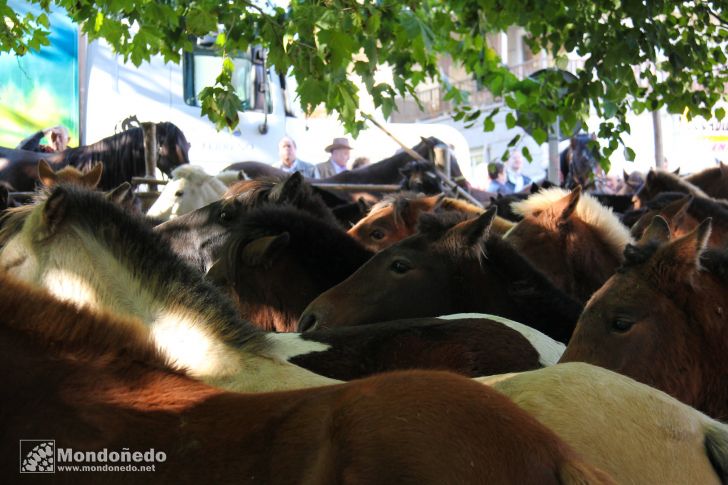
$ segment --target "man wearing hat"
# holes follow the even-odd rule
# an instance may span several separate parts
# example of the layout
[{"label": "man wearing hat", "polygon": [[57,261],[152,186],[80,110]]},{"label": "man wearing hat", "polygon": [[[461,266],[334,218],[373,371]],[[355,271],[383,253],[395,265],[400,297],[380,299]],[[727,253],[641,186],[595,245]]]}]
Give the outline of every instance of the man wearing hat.
[{"label": "man wearing hat", "polygon": [[350,155],[351,147],[347,138],[334,138],[333,143],[325,148],[325,151],[331,154],[330,158],[328,161],[321,163],[316,166],[321,178],[327,178],[347,170],[347,165]]}]

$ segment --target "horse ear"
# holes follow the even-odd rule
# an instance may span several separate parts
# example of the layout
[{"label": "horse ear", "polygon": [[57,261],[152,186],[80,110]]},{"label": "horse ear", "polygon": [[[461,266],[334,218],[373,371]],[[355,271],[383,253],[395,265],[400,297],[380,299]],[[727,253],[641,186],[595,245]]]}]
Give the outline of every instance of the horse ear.
[{"label": "horse ear", "polygon": [[675,169],[672,173],[675,175],[679,175],[680,173],[680,167],[679,167]]},{"label": "horse ear", "polygon": [[582,189],[581,185],[577,185],[567,196],[560,200],[557,204],[563,204],[564,208],[561,213],[560,217],[560,221],[564,222],[569,219],[576,209],[577,207],[582,193]]},{"label": "horse ear", "polygon": [[670,222],[673,227],[675,227],[683,223],[684,219],[687,214],[687,210],[693,200],[693,195],[686,195],[664,207],[660,212],[663,217]]},{"label": "horse ear", "polygon": [[456,240],[459,247],[467,247],[480,246],[481,241],[487,238],[489,231],[497,212],[497,206],[493,206],[488,208],[485,212],[478,216],[459,223],[448,230],[446,237]]},{"label": "horse ear", "polygon": [[623,180],[627,181],[628,180],[630,175],[627,171],[623,169]]},{"label": "horse ear", "polygon": [[658,216],[653,217],[652,221],[649,226],[645,229],[641,237],[637,243],[637,246],[645,246],[651,243],[655,243],[660,244],[668,241],[671,237],[671,233],[669,225],[665,218]]},{"label": "horse ear", "polygon": [[103,171],[104,165],[101,163],[97,163],[93,168],[81,177],[80,183],[85,186],[91,188],[96,188],[100,182]]},{"label": "horse ear", "polygon": [[279,255],[281,250],[285,249],[290,243],[290,235],[286,231],[276,236],[267,236],[256,239],[245,246],[242,250],[240,257],[240,261],[247,266],[256,267],[273,260]]},{"label": "horse ear", "polygon": [[728,165],[724,164],[721,160],[720,164],[720,168],[721,176],[724,178],[728,178]]},{"label": "horse ear", "polygon": [[303,175],[299,172],[295,172],[273,189],[272,199],[279,203],[295,201],[297,197],[301,192],[304,182]]},{"label": "horse ear", "polygon": [[122,205],[125,200],[130,196],[131,192],[131,184],[128,182],[123,182],[118,186],[110,191],[106,193],[106,197],[112,202],[118,205]]},{"label": "horse ear", "polygon": [[205,275],[205,279],[211,282],[216,285],[221,286],[225,286],[228,281],[229,281],[227,267],[228,269],[228,262],[226,258],[221,258],[216,260],[210,268]]},{"label": "horse ear", "polygon": [[68,195],[66,189],[58,185],[45,202],[43,212],[44,221],[50,233],[54,232],[63,220],[66,214],[67,201]]},{"label": "horse ear", "polygon": [[652,169],[650,169],[646,177],[646,182],[652,182],[655,180],[656,176],[656,174],[654,170]]},{"label": "horse ear", "polygon": [[38,163],[38,175],[39,179],[44,186],[49,187],[53,186],[57,183],[58,179],[57,175],[45,159],[41,159]]},{"label": "horse ear", "polygon": [[660,274],[673,271],[681,266],[686,266],[691,269],[696,269],[700,268],[700,256],[707,244],[711,231],[711,218],[707,218],[696,228],[688,234],[672,242],[664,249],[660,263],[662,266]]},{"label": "horse ear", "polygon": [[370,207],[369,205],[363,197],[359,197],[356,201],[360,211],[363,214],[367,214],[369,211]]}]

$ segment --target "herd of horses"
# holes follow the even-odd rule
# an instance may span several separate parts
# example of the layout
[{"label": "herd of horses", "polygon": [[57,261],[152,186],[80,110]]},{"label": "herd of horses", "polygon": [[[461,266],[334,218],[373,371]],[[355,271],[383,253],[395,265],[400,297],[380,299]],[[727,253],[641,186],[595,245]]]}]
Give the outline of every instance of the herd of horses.
[{"label": "herd of horses", "polygon": [[[214,177],[187,163],[189,145],[179,129],[167,122],[160,138],[159,169],[171,177],[156,207],[143,214],[134,202],[129,179],[144,172],[141,138],[129,132],[70,153],[28,155],[0,148],[1,178],[14,190],[38,190],[31,204],[7,207],[0,221],[0,342],[5,397],[0,406],[5,425],[0,446],[3,482],[17,481],[17,440],[53,437],[58,445],[83,451],[156,448],[167,454],[151,478],[122,472],[105,474],[104,481],[307,483],[540,483],[589,484],[634,483],[728,483],[728,316],[728,169],[722,166],[686,178],[662,170],[647,173],[626,207],[589,194],[581,187],[535,187],[532,193],[477,206],[453,197],[439,180],[432,150],[438,140],[426,139],[413,148],[422,160],[403,152],[368,167],[340,174],[327,183],[399,184],[403,189],[388,196],[371,190],[353,194],[315,186],[299,174],[288,175],[255,161],[236,164]],[[99,475],[66,473],[57,477],[63,482],[99,483]],[[469,188],[453,159],[453,172],[464,190]],[[114,154],[124,138],[127,148]]]}]

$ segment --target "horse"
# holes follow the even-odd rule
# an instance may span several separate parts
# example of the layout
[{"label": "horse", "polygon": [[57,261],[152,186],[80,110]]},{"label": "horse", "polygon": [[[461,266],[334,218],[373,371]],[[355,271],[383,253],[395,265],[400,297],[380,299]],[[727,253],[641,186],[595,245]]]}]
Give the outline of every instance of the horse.
[{"label": "horse", "polygon": [[535,267],[545,274],[554,285],[569,295],[584,303],[616,270],[623,260],[622,254],[626,245],[633,241],[628,230],[611,211],[589,195],[582,193],[581,186],[577,187],[570,192],[557,187],[542,191],[531,196],[526,200],[512,204],[512,210],[523,218],[503,237]]},{"label": "horse", "polygon": [[[466,202],[441,195],[427,196],[410,192],[400,192],[386,197],[381,201],[372,206],[367,216],[362,219],[348,231],[349,235],[363,243],[370,250],[376,252],[388,247],[415,232],[418,218],[421,213],[439,210],[455,210],[469,214],[475,215],[483,213],[482,209]],[[513,226],[510,222],[497,216],[493,223],[492,229],[494,233],[503,234]]]},{"label": "horse", "polygon": [[[49,460],[46,447],[21,450],[21,466],[26,471],[46,471],[48,461],[55,462],[54,482],[94,484],[100,480],[95,474],[66,473],[60,466],[79,455],[99,466],[153,466],[155,482],[190,484],[203,482],[230,483],[243,480],[274,484],[302,483],[396,483],[400,484],[483,483],[614,484],[607,474],[586,462],[558,436],[497,391],[452,373],[415,371],[390,373],[346,384],[294,391],[256,394],[233,393],[199,382],[181,367],[171,363],[137,322],[74,307],[2,274],[0,280],[0,364],[5,371],[1,381],[6,397],[0,405],[4,422],[0,462],[5,483],[17,481],[18,440],[45,436],[54,439],[53,460]],[[105,474],[104,482],[121,484],[139,480],[139,471]],[[151,453],[155,459],[150,465],[145,453]]]},{"label": "horse", "polygon": [[625,250],[625,263],[590,300],[581,316],[561,362],[583,361],[614,370],[665,392],[715,418],[724,420],[728,418],[728,358],[725,351],[728,332],[725,322],[725,310],[728,306],[728,258],[725,252],[704,251],[710,232],[710,221],[706,220],[686,236],[671,240],[669,226],[662,217],[656,216],[636,245],[629,245]]},{"label": "horse", "polygon": [[663,192],[679,192],[689,194],[698,197],[709,198],[709,196],[699,188],[686,180],[671,172],[663,170],[650,169],[645,178],[645,182],[640,190],[635,194],[634,203],[636,208],[640,208],[659,194]]},{"label": "horse", "polygon": [[[37,165],[41,159],[46,160],[54,170],[70,165],[83,172],[90,171],[97,163],[103,163],[104,169],[98,188],[102,190],[110,190],[124,182],[130,182],[133,176],[141,176],[145,175],[144,134],[142,128],[132,128],[89,145],[66,149],[62,152],[42,153],[0,147],[0,179],[9,183],[18,191],[33,191],[38,180]],[[165,175],[171,175],[171,171],[180,165],[189,163],[188,153],[190,145],[181,130],[173,124],[168,122],[156,123],[158,150],[157,166]]]},{"label": "horse", "polygon": [[99,185],[103,171],[103,163],[96,164],[89,172],[84,173],[72,166],[66,166],[55,172],[45,160],[41,159],[38,163],[38,178],[44,187],[51,187],[59,183],[73,183],[94,189]]},{"label": "horse", "polygon": [[189,264],[203,273],[208,272],[214,263],[220,256],[219,251],[227,240],[230,230],[253,208],[268,204],[281,205],[288,204],[311,213],[321,220],[336,224],[336,220],[332,213],[313,189],[305,182],[300,174],[293,174],[283,180],[253,180],[243,181],[230,187],[222,199],[218,201],[159,225],[153,230],[166,241],[177,255]]},{"label": "horse", "polygon": [[470,219],[459,213],[424,214],[420,217],[419,232],[381,251],[343,282],[323,293],[308,306],[299,319],[298,330],[354,325],[405,318],[433,316],[452,313],[477,312],[494,314],[526,324],[562,343],[567,343],[582,308],[580,304],[555,287],[508,243],[496,235],[489,236],[489,229],[495,215],[495,208],[491,208],[481,215]]},{"label": "horse", "polygon": [[215,176],[207,174],[203,167],[192,165],[183,165],[172,170],[171,177],[158,197],[147,212],[147,216],[168,220],[197,209],[220,199],[228,188],[224,183]]},{"label": "horse", "polygon": [[327,350],[293,357],[290,362],[323,376],[341,380],[351,380],[393,370],[420,369],[446,370],[470,377],[478,377],[507,372],[526,371],[556,364],[563,352],[564,345],[523,324],[497,316],[484,314],[455,314],[429,318],[415,318],[375,323],[358,326],[316,330],[302,334],[302,339],[326,345]]},{"label": "horse", "polygon": [[241,316],[267,331],[294,332],[298,317],[308,304],[321,293],[345,279],[370,258],[373,254],[344,232],[339,226],[310,213],[291,206],[270,205],[252,209],[244,213],[226,237],[226,243],[219,251],[220,257],[207,273],[208,279],[229,290]]},{"label": "horse", "polygon": [[636,170],[629,173],[625,170],[623,170],[623,177],[624,183],[617,193],[617,195],[632,195],[638,192],[641,188],[645,181],[645,176],[643,173]]},{"label": "horse", "polygon": [[685,177],[686,181],[703,190],[709,196],[718,199],[728,199],[728,166],[721,161],[718,167],[709,168],[697,173]]},{"label": "horse", "polygon": [[673,237],[680,237],[695,229],[701,221],[711,217],[712,223],[712,228],[708,242],[708,247],[721,248],[728,246],[728,207],[719,203],[714,199],[694,196],[677,192],[663,192],[650,201],[652,209],[647,210],[631,229],[632,236],[638,240],[656,215],[660,215],[668,221]]},{"label": "horse", "polygon": [[660,391],[621,375],[589,364],[573,362],[520,373],[476,379],[491,385],[556,433],[590,462],[609,473],[618,483],[669,484],[685,483],[718,484],[724,483],[728,474],[728,426],[703,414]]},{"label": "horse", "polygon": [[596,142],[596,136],[586,133],[582,133],[571,137],[569,146],[560,153],[560,166],[563,179],[561,186],[569,190],[580,184],[585,189],[595,186],[594,185],[594,174],[598,167],[598,163],[594,151],[589,145]]},{"label": "horse", "polygon": [[265,390],[328,384],[333,381],[290,364],[287,359],[300,353],[324,350],[325,346],[306,342],[292,334],[282,337],[266,334],[239,317],[233,303],[193,269],[180,260],[158,236],[138,218],[132,216],[98,193],[71,185],[58,185],[35,205],[12,210],[7,216],[0,235],[0,269],[27,282],[45,287],[57,297],[99,311],[107,311],[139,319],[149,330],[155,342],[169,359],[188,369],[191,374],[212,384],[235,390]]}]

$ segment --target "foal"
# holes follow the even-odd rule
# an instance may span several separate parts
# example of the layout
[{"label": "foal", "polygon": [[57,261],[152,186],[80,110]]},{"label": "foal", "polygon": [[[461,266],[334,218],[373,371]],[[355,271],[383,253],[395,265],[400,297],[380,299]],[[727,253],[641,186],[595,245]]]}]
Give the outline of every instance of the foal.
[{"label": "foal", "polygon": [[[136,322],[76,308],[0,274],[0,364],[4,370],[1,382],[5,397],[0,403],[4,424],[0,463],[5,484],[17,481],[18,440],[30,437],[51,437],[59,447],[81,453],[105,450],[134,453],[153,449],[165,453],[165,461],[155,463],[153,478],[155,483],[230,483],[244,481],[272,484],[390,483],[394,484],[489,483],[605,484],[613,482],[607,475],[583,461],[567,444],[504,396],[477,383],[452,374],[431,372],[391,373],[353,383],[307,390],[249,395],[222,391],[190,378],[186,372],[171,365],[149,337],[149,332]],[[96,474],[68,474],[59,468],[53,478],[63,483],[99,483]],[[139,472],[104,474],[104,482],[121,484],[140,480]]]},{"label": "foal", "polygon": [[625,265],[589,300],[561,361],[583,361],[611,369],[662,390],[715,418],[724,420],[728,418],[728,354],[725,349],[728,336],[726,313],[728,306],[728,258],[724,252],[704,251],[710,232],[710,221],[705,221],[688,235],[672,240],[667,222],[658,215],[647,229],[638,245],[625,248]]},{"label": "foal", "polygon": [[632,241],[628,230],[611,211],[589,195],[582,193],[581,186],[569,192],[560,188],[551,188],[532,195],[527,200],[511,204],[514,211],[524,218],[503,237],[524,257],[547,276],[554,285],[583,303],[611,276],[623,260],[622,254],[626,245]]}]

